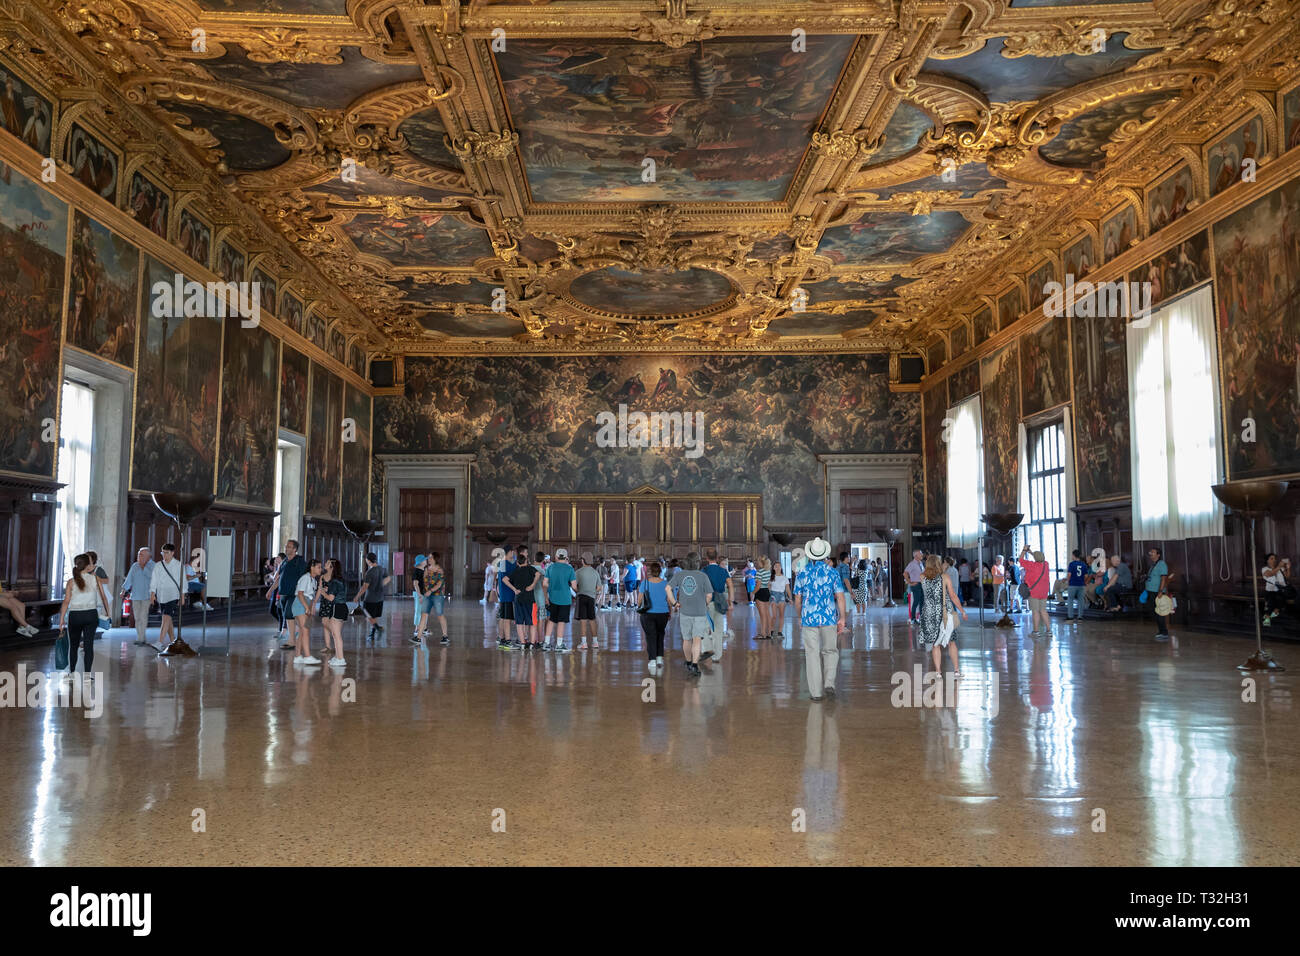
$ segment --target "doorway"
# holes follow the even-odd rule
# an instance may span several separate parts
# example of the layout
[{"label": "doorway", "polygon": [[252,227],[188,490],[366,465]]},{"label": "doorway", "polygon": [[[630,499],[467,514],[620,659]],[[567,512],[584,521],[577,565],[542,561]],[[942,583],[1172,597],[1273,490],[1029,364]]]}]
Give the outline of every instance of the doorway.
[{"label": "doorway", "polygon": [[273,520],[273,548],[275,553],[283,551],[287,540],[291,538],[301,541],[303,502],[303,463],[305,456],[305,441],[301,436],[281,430],[277,448],[276,497],[277,513]]},{"label": "doorway", "polygon": [[446,578],[444,589],[449,598],[456,594],[454,537],[455,533],[455,490],[450,488],[400,488],[399,493],[399,523],[397,547],[404,555],[403,573],[398,580],[399,594],[409,593],[415,555],[438,553]]}]

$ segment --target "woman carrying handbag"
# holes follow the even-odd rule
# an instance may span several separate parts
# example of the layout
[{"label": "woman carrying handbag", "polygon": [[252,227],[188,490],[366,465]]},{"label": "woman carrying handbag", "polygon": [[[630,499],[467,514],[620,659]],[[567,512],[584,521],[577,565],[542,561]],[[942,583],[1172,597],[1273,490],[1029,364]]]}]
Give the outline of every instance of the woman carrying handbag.
[{"label": "woman carrying handbag", "polygon": [[[78,645],[84,645],[83,658],[83,674],[92,675],[94,655],[93,640],[98,621],[97,605],[100,592],[93,575],[88,570],[91,564],[88,554],[80,554],[74,557],[72,575],[65,584],[65,594],[60,610],[60,619],[67,632],[66,678],[70,678],[76,668]],[[56,643],[56,665],[59,655]]]}]

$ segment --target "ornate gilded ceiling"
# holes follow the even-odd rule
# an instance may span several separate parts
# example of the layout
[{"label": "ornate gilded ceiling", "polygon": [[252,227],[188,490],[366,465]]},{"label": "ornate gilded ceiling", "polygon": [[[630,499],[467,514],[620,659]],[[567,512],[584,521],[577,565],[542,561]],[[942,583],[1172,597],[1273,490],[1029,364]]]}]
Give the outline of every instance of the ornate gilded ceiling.
[{"label": "ornate gilded ceiling", "polygon": [[[0,2],[15,19],[43,15],[70,33],[117,97],[145,111],[247,209],[253,210],[314,268],[305,280],[283,256],[279,280],[336,300],[341,328],[363,337],[372,353],[675,350],[912,350],[987,304],[1012,272],[1024,272],[1080,235],[1076,222],[1096,221],[1235,116],[1250,95],[1295,69],[1295,5],[1274,0],[1163,0],[1082,5],[1044,0],[838,3],[815,0],[429,0],[37,0],[20,15],[13,0]],[[96,95],[78,72],[45,62],[46,80],[61,96]]]}]

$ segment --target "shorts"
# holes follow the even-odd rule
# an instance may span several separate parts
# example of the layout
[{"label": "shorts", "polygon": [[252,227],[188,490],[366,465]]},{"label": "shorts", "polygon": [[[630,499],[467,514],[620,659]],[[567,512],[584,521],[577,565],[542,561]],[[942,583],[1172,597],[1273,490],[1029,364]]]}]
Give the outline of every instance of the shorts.
[{"label": "shorts", "polygon": [[787,598],[786,593],[783,591],[772,591],[769,598],[771,603],[787,603]]},{"label": "shorts", "polygon": [[203,583],[198,581],[192,581],[187,584],[187,591],[192,594],[198,594],[202,592],[204,587]]},{"label": "shorts", "polygon": [[770,599],[770,588],[759,588],[754,594],[754,600],[757,602],[768,602]]},{"label": "shorts", "polygon": [[1046,598],[1034,598],[1032,597],[1027,599],[1030,607],[1032,611],[1045,611],[1046,605]]},{"label": "shorts", "polygon": [[595,620],[595,598],[587,595],[577,595],[577,608],[575,620]]},{"label": "shorts", "polygon": [[378,602],[365,602],[363,606],[367,616],[372,619],[377,619],[382,615],[383,609],[383,601]]},{"label": "shorts", "polygon": [[306,615],[306,608],[295,597],[292,602],[289,614],[294,618]]},{"label": "shorts", "polygon": [[701,617],[683,615],[679,617],[679,626],[683,642],[694,639],[701,639],[707,637],[712,630],[710,620],[707,616]]},{"label": "shorts", "polygon": [[505,598],[499,598],[499,610],[498,615],[499,619],[510,621],[514,620],[513,601]]},{"label": "shorts", "polygon": [[329,619],[347,621],[349,614],[346,602],[332,602],[320,605],[320,617],[324,620]]},{"label": "shorts", "polygon": [[425,598],[422,611],[425,615],[431,613],[437,616],[441,616],[444,614],[445,594],[438,594],[430,595]]},{"label": "shorts", "polygon": [[534,606],[531,600],[520,601],[516,600],[512,602],[513,612],[513,616],[516,624],[523,625],[531,625],[534,623],[533,618],[533,610]]},{"label": "shorts", "polygon": [[569,623],[571,614],[571,604],[556,604],[552,603],[547,605],[547,617],[554,623]]},{"label": "shorts", "polygon": [[280,604],[282,611],[282,615],[287,619],[295,616],[292,609],[293,605],[297,603],[294,595],[284,595],[280,597]]},{"label": "shorts", "polygon": [[617,595],[618,591],[618,585],[614,582],[610,582],[608,585],[608,593],[611,595]]},{"label": "shorts", "polygon": [[170,617],[175,621],[179,616],[178,610],[179,600],[164,602],[160,602],[159,609],[162,616]]}]

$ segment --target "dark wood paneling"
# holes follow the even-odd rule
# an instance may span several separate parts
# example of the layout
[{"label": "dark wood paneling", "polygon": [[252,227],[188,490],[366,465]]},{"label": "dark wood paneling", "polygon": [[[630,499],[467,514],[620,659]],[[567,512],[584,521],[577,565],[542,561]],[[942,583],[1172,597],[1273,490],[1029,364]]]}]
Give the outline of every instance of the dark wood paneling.
[{"label": "dark wood paneling", "polygon": [[690,505],[671,505],[669,509],[669,539],[674,542],[689,542],[691,538],[691,519],[692,509]]},{"label": "dark wood paneling", "polygon": [[164,543],[170,542],[177,546],[177,558],[185,563],[191,549],[202,546],[205,528],[234,530],[234,565],[232,587],[236,602],[258,598],[264,593],[262,566],[270,553],[274,513],[217,505],[192,522],[188,534],[188,547],[173,523],[156,508],[150,495],[133,492],[128,495],[127,509],[128,531],[125,553],[118,556],[114,574],[120,574],[133,562],[140,547],[149,547],[157,560]]},{"label": "dark wood paneling", "polygon": [[595,543],[599,538],[598,524],[599,508],[596,504],[577,504],[577,537],[584,542]]},{"label": "dark wood paneling", "polygon": [[724,537],[729,541],[745,540],[746,536],[745,521],[746,514],[745,507],[728,504],[724,508]]},{"label": "dark wood paneling", "polygon": [[624,515],[625,515],[624,505],[620,502],[616,504],[602,504],[604,511],[604,540],[611,543],[626,541],[626,535]]},{"label": "dark wood paneling", "polygon": [[721,538],[719,516],[719,510],[716,506],[708,507],[702,504],[698,512],[698,535],[700,541],[713,541]]},{"label": "dark wood paneling", "polygon": [[6,589],[13,592],[20,600],[48,600],[50,591],[49,571],[54,534],[54,503],[33,500],[33,494],[55,495],[60,486],[56,482],[0,476],[0,577]]}]

